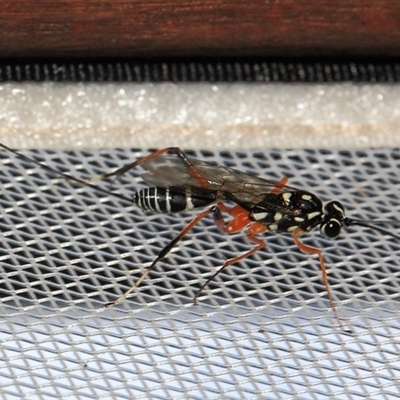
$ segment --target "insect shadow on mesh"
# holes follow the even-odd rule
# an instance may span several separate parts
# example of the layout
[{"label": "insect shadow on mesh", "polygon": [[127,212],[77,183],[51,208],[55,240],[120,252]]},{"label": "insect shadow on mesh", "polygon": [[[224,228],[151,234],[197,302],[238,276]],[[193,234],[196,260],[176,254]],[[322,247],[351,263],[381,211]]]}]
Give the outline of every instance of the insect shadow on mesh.
[{"label": "insect shadow on mesh", "polygon": [[[342,228],[357,225],[370,228],[399,240],[400,237],[376,225],[387,221],[372,221],[354,219],[345,216],[345,209],[339,201],[330,201],[324,207],[321,200],[313,193],[286,185],[288,178],[284,178],[279,182],[275,182],[214,163],[188,158],[182,150],[176,147],[171,147],[159,150],[125,165],[113,172],[89,179],[81,179],[62,172],[34,160],[0,143],[0,147],[15,154],[20,158],[33,163],[50,172],[74,182],[134,204],[143,210],[161,213],[176,213],[200,209],[205,209],[198,214],[182,229],[180,233],[163,248],[155,259],[133,286],[107,306],[115,305],[128,297],[143,281],[159,262],[165,259],[173,247],[197,224],[208,215],[212,215],[219,230],[227,234],[233,234],[245,230],[246,238],[256,245],[246,252],[226,261],[200,288],[195,295],[195,302],[206,286],[221,272],[233,264],[241,261],[259,251],[266,245],[265,241],[256,236],[267,232],[291,235],[296,245],[302,252],[318,256],[322,273],[322,279],[331,307],[340,326],[344,329],[339,317],[328,282],[327,272],[322,251],[304,244],[300,239],[302,235],[317,229],[325,238],[336,238],[340,233]],[[95,185],[93,181],[117,179],[132,169],[139,166],[144,169],[143,180],[151,186],[138,191],[130,198]],[[224,218],[225,213],[231,218],[227,223]],[[226,203],[235,204],[230,207]]]}]

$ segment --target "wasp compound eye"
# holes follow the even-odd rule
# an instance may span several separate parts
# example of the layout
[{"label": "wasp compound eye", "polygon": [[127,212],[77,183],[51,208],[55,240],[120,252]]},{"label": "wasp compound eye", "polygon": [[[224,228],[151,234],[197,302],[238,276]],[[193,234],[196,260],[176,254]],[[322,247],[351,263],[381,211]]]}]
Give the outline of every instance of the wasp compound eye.
[{"label": "wasp compound eye", "polygon": [[337,219],[331,219],[321,225],[320,231],[323,236],[327,238],[336,238],[340,233],[342,225],[341,224]]}]

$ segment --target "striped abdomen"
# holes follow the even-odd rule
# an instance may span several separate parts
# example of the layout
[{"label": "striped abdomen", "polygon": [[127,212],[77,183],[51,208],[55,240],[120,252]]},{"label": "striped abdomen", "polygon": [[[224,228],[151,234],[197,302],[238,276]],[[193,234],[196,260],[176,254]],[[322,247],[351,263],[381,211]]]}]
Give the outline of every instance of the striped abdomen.
[{"label": "striped abdomen", "polygon": [[172,213],[186,211],[213,204],[216,199],[216,194],[212,192],[208,193],[194,192],[190,190],[184,190],[173,188],[164,188],[150,187],[136,192],[133,197],[133,203],[140,208],[147,211],[153,211],[163,213]]}]

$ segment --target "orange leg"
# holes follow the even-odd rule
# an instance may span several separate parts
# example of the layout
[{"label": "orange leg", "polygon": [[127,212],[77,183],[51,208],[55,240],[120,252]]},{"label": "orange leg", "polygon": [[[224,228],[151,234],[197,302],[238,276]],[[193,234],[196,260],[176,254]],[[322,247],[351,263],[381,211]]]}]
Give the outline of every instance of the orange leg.
[{"label": "orange leg", "polygon": [[246,233],[249,240],[257,244],[257,246],[245,253],[226,261],[224,265],[211,276],[200,288],[194,297],[195,304],[197,299],[206,286],[221,272],[233,264],[238,262],[248,257],[262,249],[267,244],[253,235],[257,234],[267,232],[267,227],[259,223],[251,221],[249,218],[249,212],[241,207],[237,205],[231,208],[228,207],[222,203],[218,203],[217,205],[220,210],[234,217],[230,223],[226,225],[219,218],[216,222],[219,228],[226,233],[230,234],[238,232],[248,226]]},{"label": "orange leg", "polygon": [[114,301],[105,306],[110,306],[115,305],[119,303],[128,297],[130,293],[134,291],[155,267],[157,263],[163,260],[169,253],[176,244],[190,231],[198,222],[211,213],[214,212],[214,207],[204,211],[191,220],[192,221],[170,242],[161,250],[157,257],[150,266],[146,268],[146,270],[135,284],[119,297]]},{"label": "orange leg", "polygon": [[288,182],[288,178],[287,177],[283,177],[271,192],[274,194],[278,194],[287,183]]},{"label": "orange leg", "polygon": [[[234,206],[231,209],[222,203],[217,203],[218,208],[214,215],[215,222],[219,230],[226,233],[231,234],[239,232],[248,226],[246,234],[249,240],[257,244],[257,246],[245,253],[229,260],[202,285],[195,296],[195,302],[205,287],[221,272],[233,264],[238,262],[252,255],[262,249],[267,244],[253,235],[263,233],[267,231],[267,227],[261,223],[250,221],[249,216],[250,212],[238,205]],[[279,193],[284,185],[287,183],[288,179],[284,177],[271,192],[275,193]],[[226,225],[220,212],[220,211],[225,212],[234,218]]]},{"label": "orange leg", "polygon": [[160,156],[168,152],[175,154],[181,159],[183,164],[186,165],[191,176],[195,178],[199,183],[200,186],[204,188],[209,188],[209,183],[199,171],[195,168],[187,157],[181,149],[177,147],[169,147],[167,148],[161,149],[154,152],[131,163],[129,163],[113,172],[101,175],[94,178],[88,180],[90,181],[101,180],[105,180],[114,177],[117,179],[125,173],[134,168],[152,159]]},{"label": "orange leg", "polygon": [[[228,214],[234,218],[227,224],[224,223],[221,213],[216,213],[214,217],[216,223],[219,229],[223,232],[230,234],[235,233],[243,229],[253,221],[249,221],[249,212],[240,206],[236,205],[230,208],[222,203],[218,203],[219,210]],[[272,193],[277,194],[281,191],[284,185],[288,182],[288,178],[284,176],[276,186],[272,189]]]},{"label": "orange leg", "polygon": [[130,170],[149,160],[159,156],[170,151],[173,152],[177,153],[181,152],[179,148],[171,147],[167,148],[166,148],[158,150],[152,153],[133,162],[129,163],[124,166],[121,167],[115,171],[110,173],[104,174],[99,177],[102,180],[104,180],[114,176],[117,178],[119,177]]},{"label": "orange leg", "polygon": [[332,309],[339,324],[343,330],[345,330],[343,325],[340,320],[330,289],[327,274],[327,272],[322,252],[321,250],[308,246],[301,242],[299,238],[304,232],[299,228],[297,228],[292,235],[295,243],[300,250],[305,253],[310,254],[317,254],[319,258],[322,275],[322,281],[326,289],[329,301]]},{"label": "orange leg", "polygon": [[[251,224],[246,233],[249,240],[257,244],[257,246],[246,253],[229,260],[210,278],[202,286],[196,294],[194,299],[195,303],[202,290],[210,283],[210,281],[214,278],[223,270],[231,265],[244,259],[257,252],[265,246],[265,242],[255,237],[254,235],[265,232],[268,229],[263,225],[256,222],[253,222],[248,219],[249,212],[238,206],[232,207],[240,218],[235,226],[236,232]],[[174,246],[202,219],[211,213],[216,213],[217,207],[213,207],[204,211],[198,215],[170,242],[164,247],[150,266],[146,270],[135,284],[114,301],[106,305],[109,306],[116,305],[128,297],[130,293],[134,291],[155,267],[157,263],[163,260],[169,253]],[[229,210],[226,206],[222,205],[223,210]],[[235,233],[232,231],[228,231],[225,226],[225,231],[229,233]],[[243,218],[244,214],[246,214],[247,218]]]},{"label": "orange leg", "polygon": [[227,224],[222,225],[224,226],[218,225],[219,229],[226,233],[231,234],[241,231],[243,229],[253,221],[249,221],[249,212],[243,208],[241,206],[237,205],[231,208],[229,208],[222,203],[218,203],[218,207],[221,211],[229,214],[230,216],[235,217]]},{"label": "orange leg", "polygon": [[[197,292],[194,298],[195,304],[197,300],[201,293],[208,284],[221,272],[226,269],[230,266],[252,255],[262,249],[266,245],[265,241],[261,240],[254,236],[256,234],[265,232],[268,229],[263,225],[255,222],[250,225],[246,233],[249,240],[257,244],[257,246],[247,252],[243,254],[226,261],[224,265],[213,274],[200,288]],[[248,219],[245,226],[246,226],[250,223]]]}]

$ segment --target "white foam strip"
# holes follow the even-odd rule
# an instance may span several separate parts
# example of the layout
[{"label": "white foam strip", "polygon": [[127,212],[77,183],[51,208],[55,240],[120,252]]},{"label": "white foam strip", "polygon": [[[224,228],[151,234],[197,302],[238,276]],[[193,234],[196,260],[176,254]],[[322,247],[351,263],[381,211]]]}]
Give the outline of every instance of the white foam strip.
[{"label": "white foam strip", "polygon": [[173,145],[185,148],[306,148],[400,146],[400,86],[396,84],[387,85],[349,84],[179,84],[133,84],[129,83],[113,84],[20,84],[9,83],[0,85],[0,140],[15,148],[91,148],[120,147],[159,148]]}]

